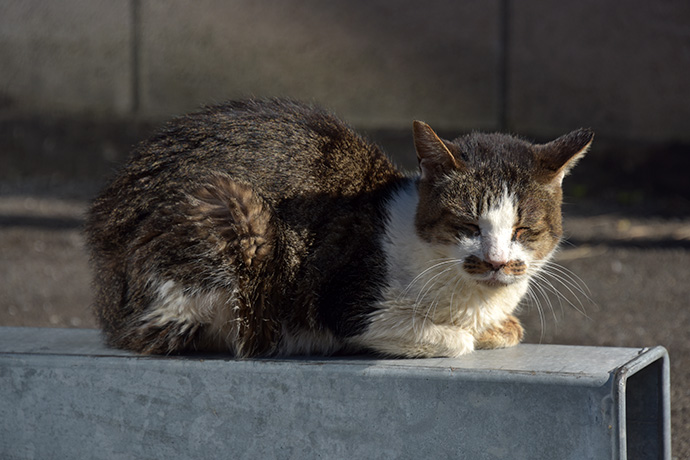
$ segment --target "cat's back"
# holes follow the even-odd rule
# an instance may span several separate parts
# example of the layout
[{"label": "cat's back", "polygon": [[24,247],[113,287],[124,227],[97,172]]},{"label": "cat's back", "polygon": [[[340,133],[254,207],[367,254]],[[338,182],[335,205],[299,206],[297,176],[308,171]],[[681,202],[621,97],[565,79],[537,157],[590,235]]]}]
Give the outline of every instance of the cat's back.
[{"label": "cat's back", "polygon": [[179,188],[178,179],[184,184],[211,174],[227,174],[249,184],[271,200],[299,195],[321,193],[347,195],[377,188],[399,174],[378,147],[366,141],[338,118],[321,108],[289,100],[274,99],[234,101],[210,107],[198,112],[174,120],[156,136],[137,150],[124,174],[139,177],[146,175]]}]

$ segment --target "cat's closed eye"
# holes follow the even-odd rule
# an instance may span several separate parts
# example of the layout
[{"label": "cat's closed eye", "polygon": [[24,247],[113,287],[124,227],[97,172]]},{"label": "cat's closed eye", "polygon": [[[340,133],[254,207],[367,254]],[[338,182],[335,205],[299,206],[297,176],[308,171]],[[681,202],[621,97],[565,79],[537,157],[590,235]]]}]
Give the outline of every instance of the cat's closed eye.
[{"label": "cat's closed eye", "polygon": [[529,227],[518,227],[514,229],[512,241],[529,242],[534,241],[538,238],[541,233],[539,230]]},{"label": "cat's closed eye", "polygon": [[476,224],[467,222],[457,223],[457,231],[460,236],[471,237],[477,237],[481,235],[481,231],[480,227]]}]

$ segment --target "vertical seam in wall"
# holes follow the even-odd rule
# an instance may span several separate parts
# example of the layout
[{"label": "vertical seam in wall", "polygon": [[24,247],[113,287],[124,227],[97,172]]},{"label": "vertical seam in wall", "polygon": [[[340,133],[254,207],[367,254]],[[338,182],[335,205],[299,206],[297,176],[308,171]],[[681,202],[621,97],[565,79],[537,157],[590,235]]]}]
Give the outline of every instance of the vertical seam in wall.
[{"label": "vertical seam in wall", "polygon": [[130,0],[130,11],[132,24],[131,31],[131,70],[132,74],[131,79],[131,95],[132,101],[131,112],[136,115],[140,110],[140,50],[141,32],[140,9],[141,7],[140,0]]},{"label": "vertical seam in wall", "polygon": [[509,91],[508,87],[509,81],[508,75],[509,69],[509,39],[510,7],[510,0],[500,0],[499,24],[498,65],[498,113],[499,129],[506,132],[509,128],[508,111],[508,101]]}]

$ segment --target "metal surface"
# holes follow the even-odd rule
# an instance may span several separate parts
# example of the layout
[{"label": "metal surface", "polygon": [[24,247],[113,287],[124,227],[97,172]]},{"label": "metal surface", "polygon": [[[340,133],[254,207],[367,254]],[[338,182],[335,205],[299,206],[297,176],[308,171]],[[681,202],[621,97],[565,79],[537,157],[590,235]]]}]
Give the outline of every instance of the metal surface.
[{"label": "metal surface", "polygon": [[661,346],[649,349],[525,345],[503,350],[479,351],[458,359],[382,360],[365,357],[320,359],[236,360],[223,356],[143,357],[103,347],[97,331],[0,327],[0,458],[319,458],[616,459],[670,458],[668,354]]}]

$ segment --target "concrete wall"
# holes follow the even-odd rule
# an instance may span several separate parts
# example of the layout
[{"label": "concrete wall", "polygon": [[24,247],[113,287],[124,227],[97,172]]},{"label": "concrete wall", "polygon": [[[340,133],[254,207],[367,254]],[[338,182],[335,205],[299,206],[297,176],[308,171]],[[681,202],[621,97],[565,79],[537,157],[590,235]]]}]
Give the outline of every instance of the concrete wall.
[{"label": "concrete wall", "polygon": [[22,114],[90,115],[157,119],[195,109],[201,104],[249,95],[264,96],[282,95],[324,103],[356,125],[374,128],[406,128],[414,117],[423,119],[442,129],[506,129],[538,136],[552,136],[580,126],[591,126],[603,137],[660,141],[690,141],[690,4],[685,0],[642,1],[586,0],[571,2],[490,0],[426,1],[349,0],[345,1],[275,0],[0,0],[0,114],[5,120]]}]

